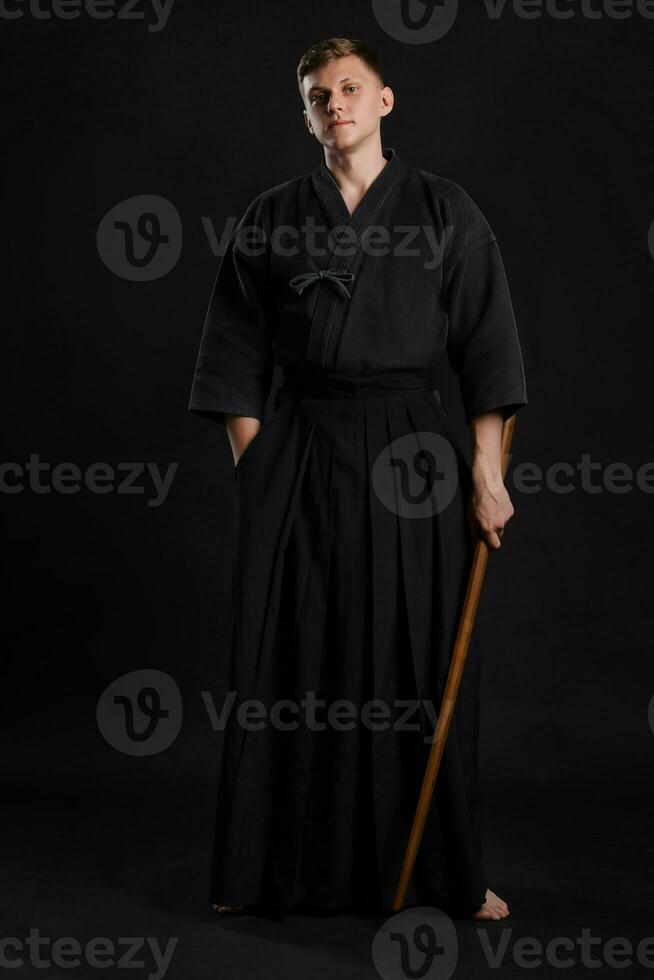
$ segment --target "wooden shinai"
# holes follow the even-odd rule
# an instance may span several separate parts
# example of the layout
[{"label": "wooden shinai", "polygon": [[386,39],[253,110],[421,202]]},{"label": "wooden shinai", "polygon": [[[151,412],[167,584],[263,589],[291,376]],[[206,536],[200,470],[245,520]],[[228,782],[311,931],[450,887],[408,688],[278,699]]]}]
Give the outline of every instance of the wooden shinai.
[{"label": "wooden shinai", "polygon": [[[481,536],[477,540],[470,570],[468,584],[450,665],[442,703],[413,822],[405,854],[403,865],[392,908],[396,912],[402,908],[415,863],[452,719],[474,624],[488,559],[489,547]],[[501,450],[502,455],[501,468],[503,479],[506,471],[516,418],[514,414],[503,422]]]}]

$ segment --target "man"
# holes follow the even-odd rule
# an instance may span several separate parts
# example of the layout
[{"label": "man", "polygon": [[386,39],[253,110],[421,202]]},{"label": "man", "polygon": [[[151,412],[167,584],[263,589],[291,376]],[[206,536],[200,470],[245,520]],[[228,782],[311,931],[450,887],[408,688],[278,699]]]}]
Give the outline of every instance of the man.
[{"label": "man", "polygon": [[[476,533],[495,550],[513,508],[501,476],[502,422],[527,402],[522,356],[504,270],[494,234],[478,207],[458,184],[403,164],[394,150],[381,146],[381,120],[393,110],[394,98],[373,52],[361,41],[332,38],[305,51],[297,71],[306,127],[324,149],[316,170],[265,191],[249,204],[223,256],[207,313],[189,409],[226,425],[236,463],[236,528],[231,683],[240,695],[270,707],[270,722],[255,732],[234,721],[226,733],[210,891],[214,907],[227,911],[270,905],[281,909],[349,907],[390,908],[428,751],[428,705],[440,706]],[[482,855],[477,776],[479,663],[471,650],[408,900],[440,905],[475,919],[500,919],[509,914],[507,904],[487,887]],[[474,461],[469,469],[433,389],[433,364],[446,351],[460,381],[465,412],[474,434]],[[271,718],[279,701],[305,705],[307,691],[329,705],[346,700],[361,724],[287,727]],[[262,424],[274,363],[285,371],[270,420]],[[419,721],[409,734],[397,708],[416,693]],[[387,728],[372,724],[366,707],[373,702],[386,706]]]}]

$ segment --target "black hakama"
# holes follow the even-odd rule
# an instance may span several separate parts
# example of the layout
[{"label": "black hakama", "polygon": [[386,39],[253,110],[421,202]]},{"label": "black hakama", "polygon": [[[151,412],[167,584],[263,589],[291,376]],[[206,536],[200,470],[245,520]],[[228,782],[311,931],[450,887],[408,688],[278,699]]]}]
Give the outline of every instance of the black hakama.
[{"label": "black hakama", "polygon": [[[434,388],[434,366],[445,349],[459,377],[467,419],[495,408],[507,417],[527,402],[521,352],[504,270],[494,235],[476,205],[458,185],[401,163],[393,149],[385,148],[386,165],[351,216],[324,161],[311,173],[268,190],[254,200],[235,229],[220,265],[208,310],[189,409],[224,424],[226,412],[263,419],[275,362],[284,370],[271,412],[235,468],[236,509],[230,690],[237,692],[224,736],[209,897],[217,905],[391,909],[446,678],[474,546],[465,515],[472,477]],[[489,884],[483,862],[477,768],[479,675],[478,647],[473,641],[407,901],[435,905],[468,914],[482,905]],[[320,229],[330,235],[321,252]]]}]

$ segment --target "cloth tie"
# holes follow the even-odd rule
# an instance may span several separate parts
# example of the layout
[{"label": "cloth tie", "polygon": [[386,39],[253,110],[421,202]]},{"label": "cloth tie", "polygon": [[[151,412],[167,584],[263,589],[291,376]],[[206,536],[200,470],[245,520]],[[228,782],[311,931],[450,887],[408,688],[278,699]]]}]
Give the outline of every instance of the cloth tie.
[{"label": "cloth tie", "polygon": [[329,280],[333,283],[350,299],[351,295],[344,283],[352,283],[355,277],[353,273],[337,270],[327,269],[316,271],[314,270],[299,274],[289,280],[289,285],[300,295],[305,288],[323,279]]}]

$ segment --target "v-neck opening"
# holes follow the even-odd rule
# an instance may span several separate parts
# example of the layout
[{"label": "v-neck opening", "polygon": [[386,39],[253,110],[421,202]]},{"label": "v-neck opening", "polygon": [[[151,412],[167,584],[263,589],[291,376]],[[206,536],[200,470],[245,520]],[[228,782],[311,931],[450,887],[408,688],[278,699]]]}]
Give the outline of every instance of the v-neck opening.
[{"label": "v-neck opening", "polygon": [[376,204],[383,199],[385,192],[398,178],[405,167],[392,147],[382,147],[382,153],[387,162],[370,184],[354,211],[350,213],[344,198],[333,175],[323,159],[312,175],[314,184],[325,206],[334,225],[342,225],[356,228],[364,222],[368,214],[374,212]]},{"label": "v-neck opening", "polygon": [[389,166],[389,158],[384,155],[386,162],[377,175],[375,176],[355,207],[354,211],[350,212],[349,208],[343,194],[335,180],[334,176],[328,168],[326,168],[331,178],[334,182],[341,197],[346,211],[349,216],[349,221],[353,220],[355,215],[363,204],[365,199],[377,180]]}]

